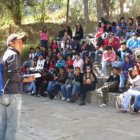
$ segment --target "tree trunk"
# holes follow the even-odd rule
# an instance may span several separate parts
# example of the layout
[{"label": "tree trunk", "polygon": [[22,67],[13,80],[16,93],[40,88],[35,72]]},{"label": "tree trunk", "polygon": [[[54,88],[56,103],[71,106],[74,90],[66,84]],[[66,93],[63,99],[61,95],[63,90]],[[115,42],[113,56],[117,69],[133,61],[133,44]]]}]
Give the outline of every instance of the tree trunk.
[{"label": "tree trunk", "polygon": [[124,9],[123,4],[124,0],[120,0],[120,16],[124,16]]},{"label": "tree trunk", "polygon": [[84,0],[84,11],[85,23],[88,23],[89,21],[88,6],[88,0]]},{"label": "tree trunk", "polygon": [[110,17],[109,11],[110,13],[110,0],[102,0],[103,8],[104,13],[105,11],[105,17],[108,21]]},{"label": "tree trunk", "polygon": [[67,0],[67,7],[66,20],[66,25],[68,25],[69,21],[69,0]]},{"label": "tree trunk", "polygon": [[98,19],[99,21],[102,16],[103,18],[103,13],[102,4],[102,0],[96,0],[97,13]]}]

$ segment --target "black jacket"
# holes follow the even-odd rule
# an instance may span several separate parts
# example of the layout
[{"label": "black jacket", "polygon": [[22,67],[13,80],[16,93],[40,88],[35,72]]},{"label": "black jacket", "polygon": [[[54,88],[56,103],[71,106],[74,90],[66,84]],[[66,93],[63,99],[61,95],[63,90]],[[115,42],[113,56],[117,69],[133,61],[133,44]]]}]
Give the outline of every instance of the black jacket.
[{"label": "black jacket", "polygon": [[5,88],[5,92],[3,93],[8,94],[15,94],[22,93],[22,84],[23,76],[21,70],[21,58],[19,54],[16,50],[11,47],[8,47],[3,56],[2,61],[3,68],[3,72],[4,86],[7,82],[9,78],[9,81],[6,87]]}]

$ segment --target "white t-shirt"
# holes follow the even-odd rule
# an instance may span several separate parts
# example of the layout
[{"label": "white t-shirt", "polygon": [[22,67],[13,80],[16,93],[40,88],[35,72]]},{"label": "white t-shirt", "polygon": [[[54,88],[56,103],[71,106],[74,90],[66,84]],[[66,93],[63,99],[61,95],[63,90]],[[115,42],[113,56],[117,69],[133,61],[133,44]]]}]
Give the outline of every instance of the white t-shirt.
[{"label": "white t-shirt", "polygon": [[37,63],[36,70],[42,70],[44,67],[45,59],[41,60],[38,60]]},{"label": "white t-shirt", "polygon": [[30,58],[33,60],[35,56],[35,53],[30,53],[29,55],[29,59]]},{"label": "white t-shirt", "polygon": [[135,83],[135,85],[133,89],[139,90],[140,92],[140,75],[138,75],[133,79],[130,78],[130,83],[136,82]]}]

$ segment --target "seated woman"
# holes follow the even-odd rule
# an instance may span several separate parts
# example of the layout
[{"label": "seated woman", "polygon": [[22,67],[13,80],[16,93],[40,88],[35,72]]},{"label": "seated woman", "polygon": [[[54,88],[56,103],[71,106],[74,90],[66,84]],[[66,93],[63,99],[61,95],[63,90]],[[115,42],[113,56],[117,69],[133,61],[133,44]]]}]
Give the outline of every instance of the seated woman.
[{"label": "seated woman", "polygon": [[52,50],[55,48],[57,48],[58,50],[59,46],[57,42],[55,38],[54,40],[53,38],[51,46]]},{"label": "seated woman", "polygon": [[44,64],[44,68],[45,70],[49,70],[50,64],[50,57],[48,56],[46,56],[46,59]]},{"label": "seated woman", "polygon": [[130,69],[129,72],[130,84],[131,82],[131,88],[126,92],[123,94],[125,95],[123,100],[122,101],[120,105],[120,107],[123,107],[123,112],[122,110],[123,113],[127,112],[127,109],[131,101],[132,96],[140,95],[140,75],[138,75],[135,69]]},{"label": "seated woman", "polygon": [[59,58],[60,55],[59,50],[60,49],[54,48],[52,52],[52,57]]},{"label": "seated woman", "polygon": [[40,48],[41,47],[37,47],[36,49],[35,56],[39,57],[39,56],[42,52]]},{"label": "seated woman", "polygon": [[65,44],[66,39],[69,38],[67,39],[71,40],[71,38],[68,33],[69,32],[65,31],[64,36],[62,40]]},{"label": "seated woman", "polygon": [[52,61],[51,59],[50,64],[49,71],[54,71],[55,67],[56,69],[56,65],[57,59],[54,57],[52,57]]},{"label": "seated woman", "polygon": [[74,68],[79,67],[82,73],[83,69],[84,63],[83,59],[81,59],[80,54],[76,54],[76,59],[75,59],[73,64]]},{"label": "seated woman", "polygon": [[74,61],[72,59],[72,55],[68,55],[68,58],[66,62],[66,69],[68,72],[68,67],[72,65],[73,66]]},{"label": "seated woman", "polygon": [[96,35],[95,34],[96,38],[102,37],[101,36],[104,32],[105,25],[104,21],[101,21],[99,24],[99,26],[97,34]]},{"label": "seated woman", "polygon": [[89,66],[86,67],[86,72],[84,73],[83,80],[83,84],[80,90],[80,95],[82,95],[82,103],[81,101],[80,105],[85,105],[86,95],[87,92],[90,91],[95,90],[97,82],[97,79],[95,75],[92,71],[91,67]]},{"label": "seated woman", "polygon": [[69,38],[68,37],[65,41],[65,47],[64,45],[63,55],[65,58],[70,54],[72,54],[72,49],[71,42]]},{"label": "seated woman", "polygon": [[78,39],[78,41],[82,39],[83,37],[83,33],[84,35],[82,26],[78,23],[76,24],[76,28],[75,37],[77,41]]},{"label": "seated woman", "polygon": [[83,71],[85,72],[86,71],[86,67],[89,66],[92,68],[92,64],[90,58],[87,56],[85,56],[84,64]]},{"label": "seated woman", "polygon": [[43,55],[44,59],[46,59],[47,53],[47,49],[44,47],[42,47],[42,53],[41,54]]},{"label": "seated woman", "polygon": [[112,46],[107,46],[106,49],[107,50],[103,52],[102,66],[101,75],[102,76],[106,75],[105,74],[106,67],[107,65],[111,65],[112,67],[112,62],[114,62],[116,57],[116,53],[112,50]]},{"label": "seated woman", "polygon": [[128,77],[128,69],[130,68],[134,68],[135,64],[134,60],[132,60],[131,54],[127,53],[125,56],[125,60],[123,65],[121,69],[120,76],[120,84],[119,89],[120,87],[119,92],[120,93],[121,93],[125,91],[125,81],[127,81]]},{"label": "seated woman", "polygon": [[35,71],[41,72],[42,71],[44,67],[45,59],[44,59],[42,54],[41,53],[37,62],[36,70]]}]

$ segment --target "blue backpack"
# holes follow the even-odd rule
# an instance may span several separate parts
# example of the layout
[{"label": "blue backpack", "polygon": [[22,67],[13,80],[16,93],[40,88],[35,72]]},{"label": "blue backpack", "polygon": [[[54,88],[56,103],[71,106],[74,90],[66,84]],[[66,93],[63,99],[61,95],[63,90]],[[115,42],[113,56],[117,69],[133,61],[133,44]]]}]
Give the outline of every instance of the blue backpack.
[{"label": "blue backpack", "polygon": [[4,87],[3,86],[3,77],[2,68],[2,64],[0,64],[0,96],[3,92],[2,91]]}]

